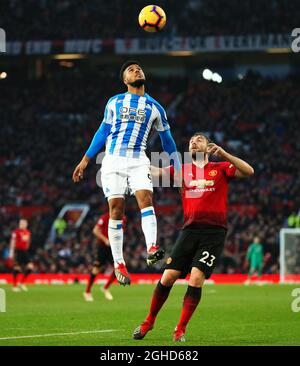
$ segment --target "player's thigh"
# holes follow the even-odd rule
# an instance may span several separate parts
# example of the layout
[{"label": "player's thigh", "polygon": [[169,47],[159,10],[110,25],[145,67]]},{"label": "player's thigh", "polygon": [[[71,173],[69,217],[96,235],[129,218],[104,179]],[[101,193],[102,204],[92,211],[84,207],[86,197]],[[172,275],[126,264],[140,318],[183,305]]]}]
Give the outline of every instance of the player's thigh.
[{"label": "player's thigh", "polygon": [[148,158],[136,159],[132,159],[128,166],[128,183],[130,191],[134,195],[136,191],[145,190],[153,192],[153,188],[152,179],[150,168],[150,162]]},{"label": "player's thigh", "polygon": [[170,254],[166,262],[165,270],[171,269],[173,270],[180,271],[182,275],[188,273],[197,248],[197,242],[198,244],[197,236],[194,232],[188,229],[183,229],[180,233]]},{"label": "player's thigh", "polygon": [[107,198],[114,195],[125,195],[128,186],[127,179],[127,165],[126,161],[124,157],[110,156],[106,155],[103,160],[101,170],[101,180],[102,188],[104,193]]},{"label": "player's thigh", "polygon": [[16,254],[16,263],[22,268],[26,267],[29,262],[29,256],[27,252],[22,250],[18,250]]},{"label": "player's thigh", "polygon": [[208,235],[204,235],[200,238],[197,251],[196,252],[192,262],[192,267],[196,267],[205,274],[205,278],[208,279],[211,275],[215,267],[221,256],[224,246],[225,239],[226,235],[226,231],[219,230],[215,233],[211,233]]}]

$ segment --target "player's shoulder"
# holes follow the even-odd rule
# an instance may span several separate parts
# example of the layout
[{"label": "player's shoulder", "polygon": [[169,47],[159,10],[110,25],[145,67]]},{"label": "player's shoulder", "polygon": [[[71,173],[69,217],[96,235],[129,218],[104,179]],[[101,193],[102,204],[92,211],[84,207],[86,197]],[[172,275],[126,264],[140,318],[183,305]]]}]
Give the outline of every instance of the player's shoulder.
[{"label": "player's shoulder", "polygon": [[146,102],[152,103],[151,104],[156,106],[157,107],[159,111],[164,110],[164,109],[160,103],[155,99],[148,94],[146,93],[145,92]]},{"label": "player's shoulder", "polygon": [[105,213],[100,216],[98,221],[100,221],[104,222],[109,220],[109,213]]},{"label": "player's shoulder", "polygon": [[117,94],[109,98],[107,102],[107,105],[109,105],[114,102],[115,102],[119,99],[120,99],[124,98],[126,93],[121,93]]},{"label": "player's shoulder", "polygon": [[220,168],[226,167],[230,165],[230,163],[225,161],[223,162],[210,162],[212,161],[208,162],[207,166],[209,167]]},{"label": "player's shoulder", "polygon": [[223,162],[210,162],[207,164],[207,168],[209,169],[222,170],[229,168],[232,164],[229,162],[225,161]]}]

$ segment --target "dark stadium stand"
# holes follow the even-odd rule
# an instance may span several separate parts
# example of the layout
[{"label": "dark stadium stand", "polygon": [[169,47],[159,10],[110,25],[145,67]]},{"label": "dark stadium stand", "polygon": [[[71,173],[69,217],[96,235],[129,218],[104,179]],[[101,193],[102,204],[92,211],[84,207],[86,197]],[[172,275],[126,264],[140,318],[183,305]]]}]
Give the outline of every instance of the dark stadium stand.
[{"label": "dark stadium stand", "polygon": [[[96,185],[95,178],[98,166],[92,163],[83,181],[76,186],[71,181],[72,170],[86,149],[102,117],[103,109],[108,97],[122,90],[117,78],[117,70],[108,67],[97,75],[71,73],[40,81],[1,80],[1,87],[5,92],[0,100],[1,129],[0,140],[0,201],[2,207],[41,206],[52,210],[32,215],[30,226],[33,233],[33,249],[35,272],[66,273],[70,272],[87,273],[91,266],[93,250],[96,244],[92,234],[92,229],[97,217],[107,208],[102,192]],[[283,80],[266,78],[250,71],[242,80],[227,81],[220,84],[183,78],[156,79],[150,76],[148,91],[166,106],[179,94],[183,96],[182,100],[176,107],[171,122],[174,137],[180,150],[186,150],[188,139],[194,131],[209,132],[212,139],[226,149],[248,161],[255,167],[255,176],[248,180],[232,182],[230,193],[229,231],[222,260],[215,272],[234,273],[244,272],[244,258],[248,245],[256,234],[261,237],[266,255],[265,273],[278,273],[278,233],[286,218],[300,207],[299,179],[300,135],[298,124],[300,113],[300,103],[299,80],[295,77],[288,77]],[[159,242],[169,251],[176,238],[182,219],[179,195],[175,189],[157,188],[155,194],[159,226]],[[92,209],[78,233],[67,229],[64,235],[54,243],[44,245],[55,215],[64,204],[77,201],[89,202]],[[129,201],[126,208],[129,221],[125,236],[125,252],[130,272],[146,272],[144,239],[140,227],[135,201]],[[0,213],[0,270],[4,271],[11,229],[16,228],[18,215],[2,209]],[[150,150],[161,151],[160,141],[156,139]],[[167,214],[175,205],[177,214]],[[152,271],[159,271],[160,266],[156,266]]]},{"label": "dark stadium stand", "polygon": [[[102,0],[76,1],[62,0],[6,0],[7,6],[1,8],[0,24],[9,33],[9,40],[87,38],[105,38],[142,36],[137,25],[136,15],[142,7],[149,3],[144,0],[127,1],[119,0],[113,0],[109,2]],[[232,35],[278,33],[290,33],[291,29],[299,26],[300,15],[298,1],[294,0],[285,1],[281,0],[266,1],[254,0],[243,0],[243,7],[238,0],[227,1],[223,0],[188,0],[183,2],[176,0],[162,0],[158,3],[166,10],[168,21],[168,26],[164,31],[165,35],[192,36],[215,35]]]}]

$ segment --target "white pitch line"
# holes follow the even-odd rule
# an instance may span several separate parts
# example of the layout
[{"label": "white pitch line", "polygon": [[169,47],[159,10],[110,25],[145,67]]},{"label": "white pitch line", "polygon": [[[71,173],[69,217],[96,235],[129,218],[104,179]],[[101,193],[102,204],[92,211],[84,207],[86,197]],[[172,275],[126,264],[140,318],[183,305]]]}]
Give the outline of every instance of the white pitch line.
[{"label": "white pitch line", "polygon": [[107,329],[109,330],[103,330],[85,331],[78,332],[60,333],[43,334],[37,335],[18,336],[12,337],[4,337],[0,338],[0,340],[12,340],[16,339],[35,338],[47,337],[58,336],[64,336],[73,335],[86,334],[101,333],[105,333],[117,331],[118,330],[111,329]]}]

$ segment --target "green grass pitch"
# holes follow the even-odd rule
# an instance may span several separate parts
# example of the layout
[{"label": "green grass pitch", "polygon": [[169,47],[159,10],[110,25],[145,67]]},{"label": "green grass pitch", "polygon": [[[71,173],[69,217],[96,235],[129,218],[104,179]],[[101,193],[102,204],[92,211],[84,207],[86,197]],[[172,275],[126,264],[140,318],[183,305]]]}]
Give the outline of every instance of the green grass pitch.
[{"label": "green grass pitch", "polygon": [[[106,301],[96,284],[92,290],[96,302],[88,303],[83,300],[84,286],[79,284],[50,286],[40,285],[28,286],[29,292],[13,293],[10,286],[1,286],[6,292],[6,312],[0,313],[0,346],[29,345],[59,345],[70,346],[81,345],[108,346],[119,345],[168,346],[173,345],[172,334],[179,317],[186,286],[180,285],[174,287],[164,307],[159,315],[154,329],[141,341],[132,340],[132,331],[143,320],[146,315],[154,285],[133,285],[129,287],[113,286],[111,290],[114,296],[114,301]],[[300,285],[266,285],[262,286],[224,285],[208,285],[204,287],[201,301],[188,327],[186,334],[187,342],[179,345],[193,346],[210,345],[300,345],[300,312],[291,311],[291,304],[294,299],[291,294],[292,290]]]}]

